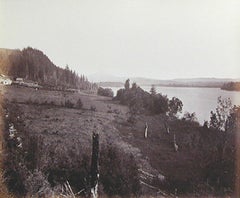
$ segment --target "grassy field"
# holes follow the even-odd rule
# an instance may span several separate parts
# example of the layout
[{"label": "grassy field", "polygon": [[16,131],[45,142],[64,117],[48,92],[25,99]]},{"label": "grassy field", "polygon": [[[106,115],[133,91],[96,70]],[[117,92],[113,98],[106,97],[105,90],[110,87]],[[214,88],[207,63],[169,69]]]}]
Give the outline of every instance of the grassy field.
[{"label": "grassy field", "polygon": [[[17,116],[20,121],[23,128],[32,136],[41,137],[41,150],[53,151],[46,156],[53,155],[51,159],[40,155],[39,164],[41,170],[45,167],[50,167],[59,162],[60,157],[63,163],[75,160],[84,154],[91,155],[91,138],[93,132],[98,132],[100,136],[100,148],[109,145],[115,145],[122,154],[127,153],[131,153],[135,158],[140,169],[148,172],[154,175],[163,175],[167,178],[175,182],[176,186],[182,185],[182,192],[188,191],[189,186],[194,179],[200,177],[202,173],[197,149],[194,149],[194,144],[200,132],[197,123],[186,123],[176,120],[171,120],[165,115],[158,115],[154,116],[148,115],[138,115],[136,123],[132,124],[128,122],[128,107],[119,104],[110,98],[88,94],[80,92],[77,93],[45,90],[39,90],[23,87],[10,86],[1,90],[1,94],[9,103],[13,107],[17,106]],[[179,148],[179,152],[174,152],[173,141],[173,134],[176,134],[176,138]],[[148,134],[148,138],[144,138],[144,128],[147,121],[149,127]],[[81,99],[83,106],[80,108],[76,108],[76,102]],[[69,108],[64,105],[66,101],[70,101],[72,108]],[[170,133],[168,134],[165,127],[166,122],[170,128]],[[174,192],[174,185],[170,191]]]}]

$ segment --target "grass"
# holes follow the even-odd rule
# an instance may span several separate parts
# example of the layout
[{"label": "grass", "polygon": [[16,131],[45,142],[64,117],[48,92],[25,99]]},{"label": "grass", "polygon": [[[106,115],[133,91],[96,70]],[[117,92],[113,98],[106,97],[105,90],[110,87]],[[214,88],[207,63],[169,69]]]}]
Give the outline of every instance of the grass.
[{"label": "grass", "polygon": [[[3,173],[4,171],[2,166],[3,162],[3,156],[2,158],[3,152],[3,129],[4,127],[3,116],[5,116],[2,107],[3,97],[1,92],[0,99],[0,197],[8,198],[8,197],[10,198],[14,196],[10,195],[6,187],[4,182]],[[0,87],[2,93],[3,90],[3,87]]]},{"label": "grass", "polygon": [[[187,181],[191,181],[192,178],[201,176],[200,165],[197,151],[192,143],[196,141],[200,132],[198,127],[194,124],[175,120],[169,121],[170,130],[170,134],[167,134],[164,124],[168,118],[164,115],[150,116],[152,115],[141,115],[137,118],[137,122],[133,124],[127,122],[129,116],[127,107],[114,102],[110,98],[82,93],[73,93],[57,91],[38,90],[22,87],[20,88],[11,86],[2,91],[5,98],[10,102],[12,106],[16,105],[20,108],[21,112],[20,116],[26,131],[33,136],[40,136],[43,140],[42,148],[52,148],[55,157],[51,159],[41,159],[42,166],[46,167],[58,162],[60,155],[64,160],[72,156],[79,157],[84,153],[91,153],[91,136],[94,131],[99,132],[100,136],[100,147],[109,144],[116,145],[122,153],[130,153],[134,155],[140,167],[146,171],[156,174],[160,173],[171,179],[181,182]],[[75,104],[80,97],[83,105],[82,109],[70,108],[66,108],[63,104],[67,100]],[[173,146],[173,133],[175,133],[180,152],[175,152]],[[149,128],[149,136],[146,140],[144,137],[144,126],[147,121]],[[7,193],[5,186],[0,188],[5,193]]]}]

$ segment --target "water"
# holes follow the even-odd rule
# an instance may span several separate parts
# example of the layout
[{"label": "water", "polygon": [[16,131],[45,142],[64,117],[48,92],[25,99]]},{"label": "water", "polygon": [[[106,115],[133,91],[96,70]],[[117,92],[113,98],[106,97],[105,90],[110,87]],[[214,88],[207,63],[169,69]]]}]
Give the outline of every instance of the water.
[{"label": "water", "polygon": [[[217,106],[217,99],[220,95],[223,98],[230,98],[232,102],[232,104],[236,105],[240,105],[240,92],[234,91],[228,91],[222,90],[219,88],[212,88],[180,87],[164,87],[156,86],[156,91],[163,94],[168,96],[168,98],[176,97],[180,99],[183,103],[183,109],[182,114],[178,115],[181,116],[186,112],[191,112],[189,113],[195,112],[198,120],[201,125],[205,120],[209,121],[210,117],[210,111],[215,111],[215,110]],[[149,92],[151,88],[151,86],[142,86],[140,87]],[[112,87],[111,88],[114,92],[115,96],[117,91],[121,88]]]}]

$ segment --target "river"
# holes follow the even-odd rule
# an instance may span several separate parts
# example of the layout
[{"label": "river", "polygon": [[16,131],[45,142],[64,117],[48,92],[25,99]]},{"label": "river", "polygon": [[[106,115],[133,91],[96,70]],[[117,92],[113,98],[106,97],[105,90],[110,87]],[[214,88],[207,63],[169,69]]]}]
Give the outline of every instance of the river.
[{"label": "river", "polygon": [[[210,117],[210,111],[215,110],[217,106],[217,99],[220,95],[223,98],[230,98],[232,102],[233,105],[240,105],[240,92],[234,91],[228,91],[222,90],[219,88],[207,88],[185,87],[168,87],[156,86],[156,91],[163,94],[168,96],[168,98],[176,97],[180,99],[183,103],[183,109],[182,114],[178,115],[181,117],[185,112],[191,112],[189,113],[195,112],[198,120],[201,125],[205,120],[209,121]],[[151,88],[151,86],[142,86],[140,87],[149,92]],[[109,87],[114,91],[114,95],[116,95],[117,90],[121,89],[118,87]]]}]

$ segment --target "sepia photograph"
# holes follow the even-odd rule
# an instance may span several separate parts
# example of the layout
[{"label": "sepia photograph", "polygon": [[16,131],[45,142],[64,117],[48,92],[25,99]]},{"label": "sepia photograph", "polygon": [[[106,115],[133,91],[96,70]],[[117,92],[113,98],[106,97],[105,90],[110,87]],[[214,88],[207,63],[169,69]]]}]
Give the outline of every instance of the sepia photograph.
[{"label": "sepia photograph", "polygon": [[240,0],[67,0],[0,0],[0,198],[153,198],[240,198]]}]

